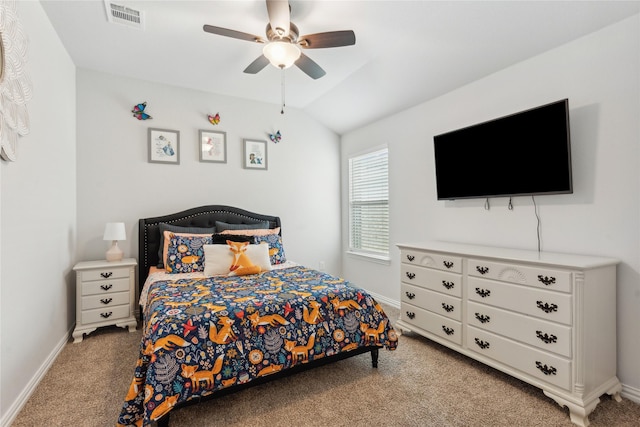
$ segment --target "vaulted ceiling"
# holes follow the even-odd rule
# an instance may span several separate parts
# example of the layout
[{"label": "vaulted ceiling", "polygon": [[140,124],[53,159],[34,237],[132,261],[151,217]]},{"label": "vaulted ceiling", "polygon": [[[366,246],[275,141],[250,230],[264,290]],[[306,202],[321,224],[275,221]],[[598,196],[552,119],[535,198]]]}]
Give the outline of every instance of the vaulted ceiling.
[{"label": "vaulted ceiling", "polygon": [[[304,110],[340,135],[392,113],[434,98],[473,81],[640,12],[640,1],[375,1],[325,1],[290,1],[291,19],[303,34],[352,29],[356,36],[356,45],[324,49],[308,49],[303,52],[327,71],[324,77],[313,80],[295,66],[285,70],[286,105]],[[274,104],[274,109],[280,109],[282,71],[269,65],[257,74],[247,74],[242,71],[262,53],[262,45],[203,32],[205,24],[231,29],[264,37],[268,16],[265,1],[146,1],[112,0],[117,4],[142,11],[144,27],[140,29],[108,22],[104,0],[63,1],[41,0],[42,6],[76,66],[119,75]]]}]

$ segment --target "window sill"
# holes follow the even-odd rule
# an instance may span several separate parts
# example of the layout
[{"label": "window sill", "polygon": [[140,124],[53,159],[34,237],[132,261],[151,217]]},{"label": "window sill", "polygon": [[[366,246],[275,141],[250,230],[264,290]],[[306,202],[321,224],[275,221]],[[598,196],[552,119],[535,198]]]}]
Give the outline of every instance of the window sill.
[{"label": "window sill", "polygon": [[369,254],[360,252],[349,251],[345,252],[351,257],[373,262],[380,264],[389,265],[391,264],[391,259],[389,256]]}]

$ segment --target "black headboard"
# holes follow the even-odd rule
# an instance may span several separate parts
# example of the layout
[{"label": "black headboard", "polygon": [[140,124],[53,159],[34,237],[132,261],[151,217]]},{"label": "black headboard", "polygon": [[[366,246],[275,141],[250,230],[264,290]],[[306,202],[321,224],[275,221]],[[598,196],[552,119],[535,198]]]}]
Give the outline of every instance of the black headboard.
[{"label": "black headboard", "polygon": [[221,205],[209,205],[194,208],[172,214],[149,218],[139,219],[139,251],[138,284],[140,292],[146,280],[150,267],[158,264],[158,253],[160,241],[159,223],[166,223],[174,225],[193,227],[214,227],[216,221],[220,221],[235,224],[246,224],[261,221],[269,221],[270,228],[282,227],[279,217],[254,213],[239,208]]}]

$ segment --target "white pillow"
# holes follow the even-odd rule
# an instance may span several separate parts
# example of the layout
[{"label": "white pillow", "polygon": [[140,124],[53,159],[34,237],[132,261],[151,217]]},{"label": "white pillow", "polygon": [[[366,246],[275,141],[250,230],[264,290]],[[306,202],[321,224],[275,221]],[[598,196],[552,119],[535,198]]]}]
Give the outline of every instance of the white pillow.
[{"label": "white pillow", "polygon": [[[228,245],[223,244],[217,245],[203,245],[204,251],[204,273],[206,276],[223,275],[228,275],[230,272],[230,267],[234,258],[233,254]],[[262,272],[271,270],[271,265],[270,261],[268,244],[252,244],[248,245],[245,253],[254,265],[260,266]]]}]

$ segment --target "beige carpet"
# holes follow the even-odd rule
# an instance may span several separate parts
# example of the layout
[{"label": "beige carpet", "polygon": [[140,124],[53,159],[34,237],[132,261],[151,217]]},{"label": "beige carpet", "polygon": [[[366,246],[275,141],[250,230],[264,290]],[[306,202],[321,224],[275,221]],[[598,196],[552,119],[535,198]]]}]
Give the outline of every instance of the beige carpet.
[{"label": "beige carpet", "polygon": [[[171,418],[171,427],[207,426],[465,426],[572,426],[566,409],[559,406],[537,389],[414,334],[401,335],[398,349],[393,352],[381,349],[378,369],[372,369],[370,356],[365,354],[252,388],[218,399],[173,411]],[[133,374],[141,332],[131,333],[119,328],[105,328],[92,333],[80,344],[68,343],[12,425],[16,427],[53,426],[72,426],[93,427],[114,426]],[[640,426],[640,406],[625,398],[620,404],[606,395],[590,417],[592,427]],[[398,318],[398,310],[391,307],[384,307],[392,319]]]}]

